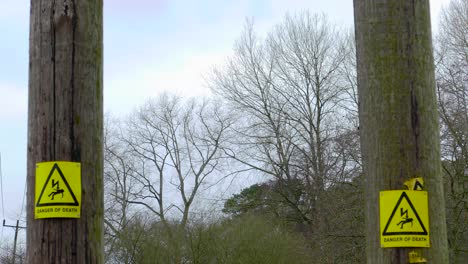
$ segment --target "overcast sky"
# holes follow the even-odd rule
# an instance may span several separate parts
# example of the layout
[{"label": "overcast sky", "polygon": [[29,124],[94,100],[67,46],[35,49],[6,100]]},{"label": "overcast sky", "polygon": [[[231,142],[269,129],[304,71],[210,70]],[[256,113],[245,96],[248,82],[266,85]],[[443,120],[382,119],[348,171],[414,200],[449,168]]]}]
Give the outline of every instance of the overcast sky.
[{"label": "overcast sky", "polygon": [[[269,31],[275,24],[279,23],[287,12],[292,13],[308,10],[312,13],[324,13],[335,23],[344,27],[352,28],[353,14],[352,0],[157,0],[104,0],[104,111],[123,116],[148,98],[164,91],[171,91],[183,95],[205,95],[210,93],[203,83],[203,76],[213,65],[220,64],[231,54],[233,45],[240,34],[247,18],[253,18],[256,30],[262,33]],[[0,205],[0,217],[5,217],[8,223],[13,224],[20,214],[25,184],[26,169],[27,101],[29,26],[29,0],[0,0],[0,102],[0,147],[3,175],[3,194],[4,204]],[[447,4],[449,0],[430,0],[433,25],[443,4]]]}]

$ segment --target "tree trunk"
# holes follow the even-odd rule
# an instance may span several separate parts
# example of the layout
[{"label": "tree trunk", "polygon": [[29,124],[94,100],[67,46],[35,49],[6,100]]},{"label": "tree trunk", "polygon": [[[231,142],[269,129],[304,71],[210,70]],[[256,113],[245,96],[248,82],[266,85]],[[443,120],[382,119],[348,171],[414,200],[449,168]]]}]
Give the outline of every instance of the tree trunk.
[{"label": "tree trunk", "polygon": [[[27,263],[77,263],[84,264],[103,263],[103,120],[102,104],[103,100],[103,81],[102,0],[41,0],[31,0],[29,90],[27,186]],[[34,219],[35,187],[35,171],[36,163],[46,161],[67,161],[80,162],[82,183],[81,218],[75,219],[60,218],[50,219]]]},{"label": "tree trunk", "polygon": [[365,178],[365,193],[366,243],[367,263],[373,264],[388,263],[407,263],[410,248],[394,248],[384,249],[380,247],[379,214],[379,190],[403,189],[403,182],[418,175],[424,178],[429,197],[430,248],[417,250],[429,263],[448,264],[448,255],[443,188],[441,172],[439,133],[431,36],[429,5],[429,0],[354,0],[358,70],[359,97],[360,105],[359,109],[361,140]]}]

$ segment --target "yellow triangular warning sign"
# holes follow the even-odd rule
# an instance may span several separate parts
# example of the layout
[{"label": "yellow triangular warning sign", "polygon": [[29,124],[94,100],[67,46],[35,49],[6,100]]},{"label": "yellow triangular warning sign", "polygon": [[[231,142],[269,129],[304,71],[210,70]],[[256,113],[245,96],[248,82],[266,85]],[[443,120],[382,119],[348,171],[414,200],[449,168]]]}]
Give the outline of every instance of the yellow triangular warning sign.
[{"label": "yellow triangular warning sign", "polygon": [[415,184],[413,188],[413,190],[423,190],[424,187],[422,183],[421,182],[421,181],[416,180]]},{"label": "yellow triangular warning sign", "polygon": [[79,206],[77,199],[72,189],[64,176],[62,171],[56,162],[52,168],[43,186],[37,201],[36,207],[61,205],[62,206]]},{"label": "yellow triangular warning sign", "polygon": [[406,192],[402,192],[402,193],[398,200],[389,217],[382,234],[383,236],[396,235],[428,235],[427,230],[422,221],[416,209]]},{"label": "yellow triangular warning sign", "polygon": [[409,180],[404,182],[404,185],[407,186],[408,190],[416,190],[420,191],[424,189],[424,181],[422,177],[416,177],[418,178],[413,178]]}]

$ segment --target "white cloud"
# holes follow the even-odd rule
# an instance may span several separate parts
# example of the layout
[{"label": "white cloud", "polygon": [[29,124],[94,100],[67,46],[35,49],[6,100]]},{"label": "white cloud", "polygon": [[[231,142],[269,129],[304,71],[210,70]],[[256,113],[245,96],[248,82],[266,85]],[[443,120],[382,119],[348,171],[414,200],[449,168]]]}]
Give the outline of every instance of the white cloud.
[{"label": "white cloud", "polygon": [[433,32],[437,32],[437,31],[439,28],[438,22],[440,18],[440,13],[442,10],[442,8],[447,7],[450,2],[450,0],[430,0],[431,18]]},{"label": "white cloud", "polygon": [[0,1],[0,21],[2,20],[6,21],[10,20],[19,20],[28,21],[29,19],[29,9],[30,1],[28,0],[17,0],[13,1]]},{"label": "white cloud", "polygon": [[111,76],[105,85],[105,96],[104,98],[106,111],[122,114],[127,113],[134,108],[145,102],[148,98],[156,96],[164,92],[169,92],[184,96],[200,96],[209,95],[210,93],[204,82],[204,76],[206,76],[214,65],[222,64],[226,58],[226,53],[206,53],[202,54],[194,54],[184,60],[178,60],[174,63],[165,66],[155,65],[147,65],[143,64],[124,75],[116,76],[118,75]]},{"label": "white cloud", "polygon": [[27,92],[27,88],[18,86],[13,84],[4,83],[0,83],[0,95],[1,93],[0,102],[1,107],[0,116],[0,121],[8,121],[22,119],[26,119],[27,115],[27,99],[28,101]]}]

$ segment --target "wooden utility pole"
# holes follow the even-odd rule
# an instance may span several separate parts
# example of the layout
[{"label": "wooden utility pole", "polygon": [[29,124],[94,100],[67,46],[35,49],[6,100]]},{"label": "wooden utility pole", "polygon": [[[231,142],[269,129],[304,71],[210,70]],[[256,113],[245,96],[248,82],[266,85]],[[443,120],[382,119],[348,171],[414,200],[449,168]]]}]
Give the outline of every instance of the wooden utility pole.
[{"label": "wooden utility pole", "polygon": [[[103,0],[31,0],[30,35],[29,94],[27,166],[27,264],[47,263],[72,263],[85,264],[103,263],[103,92]],[[69,161],[81,163],[81,218],[61,218],[35,219],[35,175],[36,163],[48,161]]]},{"label": "wooden utility pole", "polygon": [[15,226],[10,225],[6,225],[5,222],[6,222],[4,218],[3,222],[3,226],[6,227],[8,227],[15,228],[15,232],[14,241],[12,257],[12,263],[15,264],[16,256],[16,250],[17,246],[18,234],[19,228],[25,228],[27,227],[19,226],[19,221],[18,219]]},{"label": "wooden utility pole", "polygon": [[[409,252],[415,250],[430,263],[444,264],[448,262],[448,254],[445,213],[439,142],[439,132],[431,36],[429,0],[354,0],[355,23],[358,69],[359,109],[361,140],[365,178],[365,194],[366,244],[367,264],[408,263]],[[379,226],[379,191],[388,190],[402,190],[404,181],[417,176],[423,176],[425,183],[425,189],[428,193],[429,207],[430,247],[421,249],[399,248],[381,248]]]},{"label": "wooden utility pole", "polygon": [[13,253],[12,260],[13,264],[15,264],[16,254],[17,241],[18,235],[19,224],[19,220],[17,220],[15,228],[15,233],[14,240]]}]

